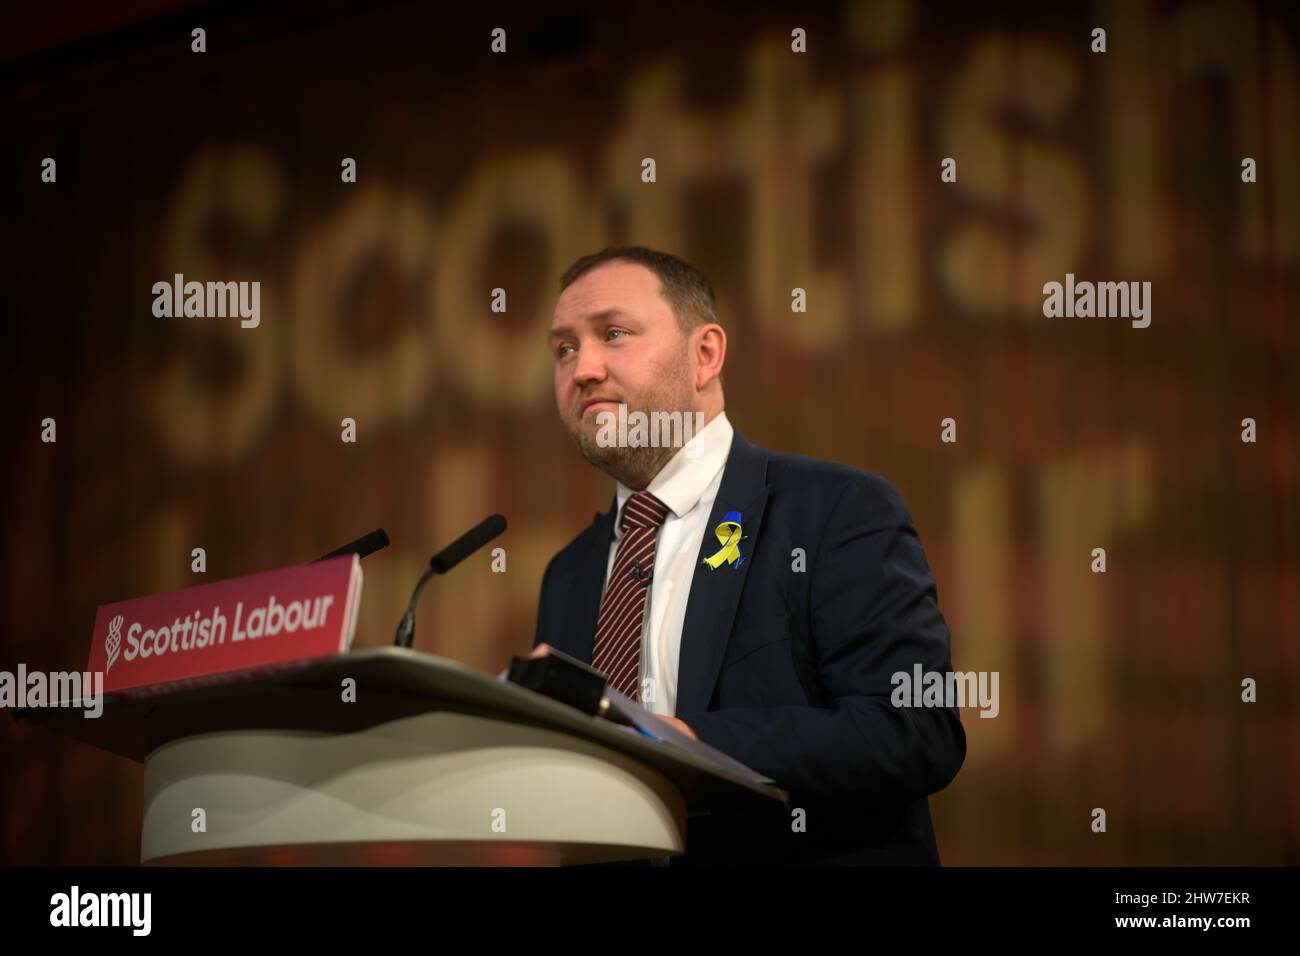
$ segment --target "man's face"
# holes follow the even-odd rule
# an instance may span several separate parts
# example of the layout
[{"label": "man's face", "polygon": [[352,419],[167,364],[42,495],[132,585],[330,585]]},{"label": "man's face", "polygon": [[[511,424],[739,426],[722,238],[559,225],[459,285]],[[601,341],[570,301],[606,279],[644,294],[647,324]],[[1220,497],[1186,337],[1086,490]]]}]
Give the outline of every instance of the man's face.
[{"label": "man's face", "polygon": [[601,411],[617,415],[619,402],[630,412],[687,412],[695,410],[694,372],[689,336],[684,333],[670,307],[659,293],[660,281],[648,267],[617,261],[602,265],[573,282],[558,298],[553,317],[549,340],[555,368],[555,396],[560,417],[588,461],[635,490],[643,489],[675,451],[666,447],[622,448],[597,444]]}]

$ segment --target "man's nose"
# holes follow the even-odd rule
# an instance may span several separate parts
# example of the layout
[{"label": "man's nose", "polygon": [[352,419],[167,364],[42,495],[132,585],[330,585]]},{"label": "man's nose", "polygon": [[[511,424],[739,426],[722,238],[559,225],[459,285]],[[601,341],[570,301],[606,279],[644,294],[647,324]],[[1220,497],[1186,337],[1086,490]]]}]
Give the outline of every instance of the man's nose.
[{"label": "man's nose", "polygon": [[606,371],[603,360],[596,350],[588,348],[579,350],[573,369],[573,382],[580,389],[585,389],[588,385],[602,381],[605,377]]}]

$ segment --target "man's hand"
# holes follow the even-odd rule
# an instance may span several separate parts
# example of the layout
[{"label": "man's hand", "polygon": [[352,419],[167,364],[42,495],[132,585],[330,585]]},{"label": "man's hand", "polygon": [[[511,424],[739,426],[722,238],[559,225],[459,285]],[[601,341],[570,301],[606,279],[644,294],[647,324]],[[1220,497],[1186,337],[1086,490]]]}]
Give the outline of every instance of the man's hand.
[{"label": "man's hand", "polygon": [[675,728],[687,736],[694,740],[698,740],[698,737],[691,727],[679,718],[667,716],[662,716],[656,715],[661,720],[670,724]]},{"label": "man's hand", "polygon": [[[676,717],[656,715],[659,719],[668,723],[680,732],[694,740],[698,740],[698,736],[690,726]],[[526,655],[530,658],[538,658],[546,656],[550,653],[551,647],[545,643],[540,643]]]}]

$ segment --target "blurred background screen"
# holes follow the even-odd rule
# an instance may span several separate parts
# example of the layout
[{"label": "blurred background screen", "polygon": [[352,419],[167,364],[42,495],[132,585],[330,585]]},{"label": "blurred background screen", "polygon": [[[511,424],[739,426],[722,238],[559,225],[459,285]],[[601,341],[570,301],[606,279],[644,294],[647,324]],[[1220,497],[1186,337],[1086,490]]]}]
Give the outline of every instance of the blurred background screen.
[{"label": "blurred background screen", "polygon": [[[386,644],[427,557],[489,512],[508,515],[506,574],[477,559],[431,587],[421,607],[416,647],[494,672],[531,645],[541,573],[550,557],[610,504],[614,483],[585,463],[557,418],[545,334],[565,266],[604,245],[638,243],[686,257],[712,279],[728,339],[728,417],[755,444],[852,464],[887,477],[910,508],[935,573],[956,669],[1000,672],[998,719],[964,713],[969,757],[953,785],[930,800],[945,864],[1300,864],[1300,68],[1292,4],[1126,1],[1069,4],[917,2],[573,5],[349,3],[213,5],[157,1],[13,9],[0,42],[5,288],[0,668],[82,669],[98,604],[306,561],[379,525],[395,544],[369,560],[356,647]],[[8,719],[0,720],[0,862],[130,864],[139,861],[140,766]],[[152,285],[184,277],[261,281],[260,321],[155,318]],[[1150,327],[1115,318],[1045,318],[1043,283],[1076,279],[1152,283]],[[1109,837],[1091,839],[1092,807],[1109,809]],[[194,547],[207,553],[206,577],[190,572]],[[493,28],[507,30],[507,53],[490,52]],[[44,158],[57,159],[57,183],[40,182]],[[1243,679],[1258,681],[1258,702],[1242,704]],[[1106,548],[1107,573],[1090,573],[1096,547]],[[641,181],[643,157],[656,159],[657,182]],[[793,288],[806,290],[807,312],[790,311]],[[43,419],[57,422],[57,444],[41,441]],[[940,442],[943,419],[955,420],[957,442]],[[191,51],[193,28],[206,30],[206,53]],[[807,53],[792,53],[792,30],[805,30]]]}]

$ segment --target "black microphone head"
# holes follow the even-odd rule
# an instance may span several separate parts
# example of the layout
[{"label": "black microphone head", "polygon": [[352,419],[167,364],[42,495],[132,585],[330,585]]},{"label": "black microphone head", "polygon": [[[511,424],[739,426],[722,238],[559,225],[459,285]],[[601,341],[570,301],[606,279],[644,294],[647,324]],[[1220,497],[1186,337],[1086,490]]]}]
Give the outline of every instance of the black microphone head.
[{"label": "black microphone head", "polygon": [[325,560],[344,555],[356,553],[361,559],[390,545],[390,540],[384,529],[379,528],[322,556],[319,560]]},{"label": "black microphone head", "polygon": [[478,524],[440,552],[430,562],[431,569],[440,574],[445,573],[494,538],[506,530],[507,524],[506,519],[500,514],[494,514]]}]

